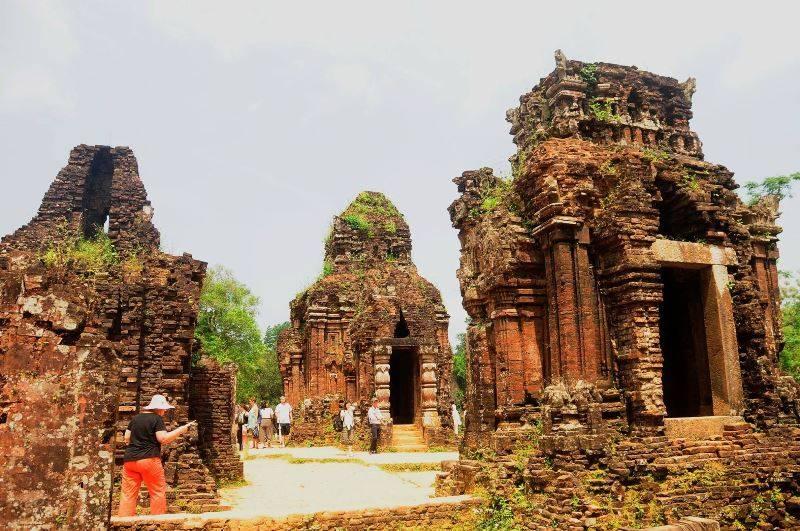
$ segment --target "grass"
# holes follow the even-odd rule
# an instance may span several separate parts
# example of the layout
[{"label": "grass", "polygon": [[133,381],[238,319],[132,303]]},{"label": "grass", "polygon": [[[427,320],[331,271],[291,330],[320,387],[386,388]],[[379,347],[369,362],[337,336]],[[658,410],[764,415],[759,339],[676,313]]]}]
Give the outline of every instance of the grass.
[{"label": "grass", "polygon": [[223,480],[218,484],[218,488],[223,489],[228,489],[239,488],[244,487],[251,484],[251,482],[247,480],[242,478],[243,479],[233,479]]},{"label": "grass", "polygon": [[354,458],[346,458],[342,459],[336,458],[311,458],[291,457],[291,456],[286,460],[291,464],[308,464],[313,463],[317,464],[336,463],[345,463],[366,464],[362,460]]},{"label": "grass", "polygon": [[437,462],[433,463],[389,463],[376,465],[381,469],[385,471],[394,473],[401,472],[412,472],[435,471],[441,471],[441,464]]}]

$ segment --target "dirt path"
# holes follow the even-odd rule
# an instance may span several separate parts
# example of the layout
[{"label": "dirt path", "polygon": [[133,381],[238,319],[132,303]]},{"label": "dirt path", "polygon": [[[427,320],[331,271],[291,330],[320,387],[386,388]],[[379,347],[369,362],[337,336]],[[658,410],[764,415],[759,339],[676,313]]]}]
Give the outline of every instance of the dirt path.
[{"label": "dirt path", "polygon": [[[340,450],[332,447],[314,448],[277,448],[249,451],[244,463],[245,478],[249,483],[241,487],[222,489],[224,504],[232,507],[229,511],[191,515],[191,519],[216,518],[248,519],[265,516],[280,517],[296,514],[310,514],[329,511],[345,511],[418,505],[433,501],[454,502],[464,500],[465,496],[433,498],[434,490],[433,486],[437,472],[433,470],[416,471],[388,470],[382,466],[405,468],[417,464],[427,468],[445,460],[457,459],[457,452],[386,453],[371,455],[365,452],[355,452],[352,458]],[[156,519],[187,519],[187,515],[164,515]]]}]

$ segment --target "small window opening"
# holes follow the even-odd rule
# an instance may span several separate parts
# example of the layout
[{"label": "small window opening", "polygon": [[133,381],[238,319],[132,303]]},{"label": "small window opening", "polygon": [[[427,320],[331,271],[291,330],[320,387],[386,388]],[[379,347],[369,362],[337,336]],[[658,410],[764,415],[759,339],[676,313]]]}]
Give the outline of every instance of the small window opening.
[{"label": "small window opening", "polygon": [[404,338],[409,337],[410,333],[405,319],[402,310],[401,310],[400,314],[400,318],[395,327],[394,334],[394,338]]}]

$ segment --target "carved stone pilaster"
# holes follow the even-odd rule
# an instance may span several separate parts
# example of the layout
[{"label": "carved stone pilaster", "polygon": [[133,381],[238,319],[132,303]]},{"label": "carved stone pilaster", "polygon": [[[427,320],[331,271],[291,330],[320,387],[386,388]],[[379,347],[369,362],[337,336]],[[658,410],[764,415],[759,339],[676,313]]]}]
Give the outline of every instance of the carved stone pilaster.
[{"label": "carved stone pilaster", "polygon": [[375,385],[375,395],[378,399],[380,408],[383,414],[384,419],[390,418],[390,364],[391,346],[379,345],[374,347]]},{"label": "carved stone pilaster", "polygon": [[437,365],[435,361],[434,348],[426,346],[420,347],[421,366],[420,389],[420,396],[422,415],[422,421],[423,427],[438,427],[441,425],[437,409]]}]

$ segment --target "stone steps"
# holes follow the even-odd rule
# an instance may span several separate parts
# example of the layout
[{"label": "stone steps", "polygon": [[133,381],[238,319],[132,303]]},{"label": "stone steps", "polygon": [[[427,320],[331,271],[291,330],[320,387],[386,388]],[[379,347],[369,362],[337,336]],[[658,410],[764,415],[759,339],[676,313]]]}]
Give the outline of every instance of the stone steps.
[{"label": "stone steps", "polygon": [[404,425],[393,425],[391,446],[398,451],[405,452],[428,451],[421,429],[416,425],[412,424]]}]

